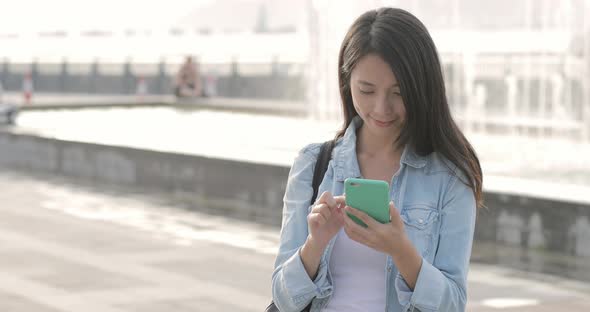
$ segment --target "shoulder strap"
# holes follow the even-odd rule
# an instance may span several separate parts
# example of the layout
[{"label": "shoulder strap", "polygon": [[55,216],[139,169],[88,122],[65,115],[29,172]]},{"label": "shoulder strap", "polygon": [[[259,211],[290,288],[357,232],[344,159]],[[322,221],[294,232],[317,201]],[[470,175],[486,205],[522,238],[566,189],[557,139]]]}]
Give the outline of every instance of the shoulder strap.
[{"label": "shoulder strap", "polygon": [[335,140],[330,140],[323,143],[321,147],[320,152],[317,159],[312,182],[313,194],[311,198],[310,204],[313,204],[317,198],[319,186],[323,179],[332,155],[332,151],[335,144]]}]

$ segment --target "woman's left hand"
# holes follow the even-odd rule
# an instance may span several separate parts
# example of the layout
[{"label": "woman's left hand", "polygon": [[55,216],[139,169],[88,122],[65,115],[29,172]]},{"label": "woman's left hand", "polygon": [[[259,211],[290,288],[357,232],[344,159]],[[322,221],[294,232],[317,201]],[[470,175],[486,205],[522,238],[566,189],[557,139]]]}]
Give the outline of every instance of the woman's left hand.
[{"label": "woman's left hand", "polygon": [[349,217],[345,216],[344,228],[347,235],[353,240],[376,250],[393,256],[402,248],[403,244],[407,239],[404,229],[404,224],[398,211],[391,200],[389,207],[391,222],[384,224],[377,221],[362,211],[348,206],[345,207],[345,211],[355,216],[366,224],[366,228],[358,224]]}]

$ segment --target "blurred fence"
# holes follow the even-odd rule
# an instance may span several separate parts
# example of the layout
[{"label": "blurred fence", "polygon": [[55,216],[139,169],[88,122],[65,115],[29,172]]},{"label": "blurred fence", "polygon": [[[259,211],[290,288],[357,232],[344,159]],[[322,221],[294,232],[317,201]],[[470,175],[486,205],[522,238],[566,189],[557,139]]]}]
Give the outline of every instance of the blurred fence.
[{"label": "blurred fence", "polygon": [[[133,94],[137,92],[137,86],[140,79],[145,81],[148,94],[168,94],[173,92],[173,80],[176,73],[181,64],[173,63],[167,63],[163,61],[151,63],[135,63],[130,60],[123,63],[108,63],[104,62],[82,63],[73,63],[66,60],[60,63],[17,63],[6,59],[0,65],[0,82],[6,91],[22,91],[24,78],[30,74],[34,87],[35,92],[65,93],[112,94]],[[305,98],[305,85],[303,79],[303,64],[273,62],[269,63],[239,63],[235,61],[227,64],[201,64],[201,80],[205,90],[216,95],[225,97],[300,100]]]}]

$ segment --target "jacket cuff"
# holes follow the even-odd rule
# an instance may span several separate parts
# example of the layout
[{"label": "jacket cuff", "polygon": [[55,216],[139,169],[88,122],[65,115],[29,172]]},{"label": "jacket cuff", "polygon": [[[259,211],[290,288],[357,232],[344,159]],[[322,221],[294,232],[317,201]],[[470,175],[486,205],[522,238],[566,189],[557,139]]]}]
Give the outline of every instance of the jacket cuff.
[{"label": "jacket cuff", "polygon": [[412,291],[399,272],[396,277],[395,282],[395,287],[397,291],[400,304],[404,307],[404,311],[411,311],[414,307],[424,312],[429,311],[438,311],[441,304],[443,295],[445,288],[445,279],[441,272],[431,264],[424,259],[423,259],[414,290]]},{"label": "jacket cuff", "polygon": [[332,289],[327,277],[327,265],[324,259],[321,260],[316,278],[312,281],[304,267],[300,254],[301,246],[283,265],[284,280],[286,284],[284,287],[289,293],[293,294],[292,301],[298,306],[304,303],[308,303],[315,297],[321,298],[326,297],[331,293]]}]

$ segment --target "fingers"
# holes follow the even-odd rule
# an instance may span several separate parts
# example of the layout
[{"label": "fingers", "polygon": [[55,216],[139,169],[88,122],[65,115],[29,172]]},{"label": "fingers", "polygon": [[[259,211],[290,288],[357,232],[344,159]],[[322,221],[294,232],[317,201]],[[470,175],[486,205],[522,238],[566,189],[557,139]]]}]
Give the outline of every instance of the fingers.
[{"label": "fingers", "polygon": [[344,207],[346,203],[345,195],[340,195],[342,196],[335,196],[334,198],[337,207]]},{"label": "fingers", "polygon": [[322,215],[328,221],[332,213],[329,207],[325,204],[318,204],[313,207],[310,213],[318,213]]},{"label": "fingers", "polygon": [[368,237],[368,230],[355,222],[353,219],[348,216],[344,216],[344,228],[347,235],[352,239],[360,243],[365,243],[366,241],[366,237]]},{"label": "fingers", "polygon": [[335,209],[339,207],[342,207],[345,202],[345,197],[343,196],[333,196],[330,192],[326,191],[325,192],[324,191],[316,202],[316,204],[318,204],[322,203],[327,204],[330,209]]},{"label": "fingers", "polygon": [[324,203],[328,204],[328,200],[333,197],[331,193],[327,191],[324,191],[319,197],[316,201],[316,204],[323,203]]},{"label": "fingers", "polygon": [[310,213],[307,217],[308,222],[311,226],[311,224],[316,224],[319,226],[321,226],[327,223],[327,219],[322,215],[319,213]]},{"label": "fingers", "polygon": [[360,210],[353,208],[349,206],[345,206],[345,211],[355,216],[365,223],[368,227],[372,227],[376,225],[377,221],[375,220],[364,212]]},{"label": "fingers", "polygon": [[318,204],[325,203],[323,204],[328,204],[328,206],[329,206],[333,205],[334,199],[334,198],[332,195],[332,193],[325,191],[327,192],[323,192],[315,203]]}]

